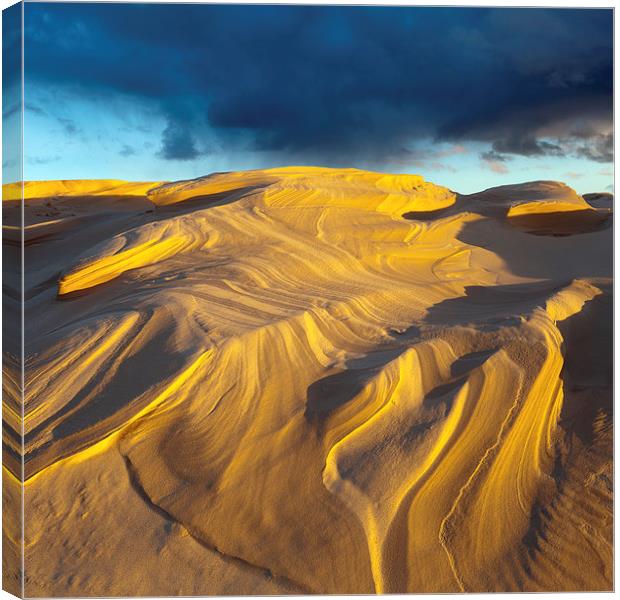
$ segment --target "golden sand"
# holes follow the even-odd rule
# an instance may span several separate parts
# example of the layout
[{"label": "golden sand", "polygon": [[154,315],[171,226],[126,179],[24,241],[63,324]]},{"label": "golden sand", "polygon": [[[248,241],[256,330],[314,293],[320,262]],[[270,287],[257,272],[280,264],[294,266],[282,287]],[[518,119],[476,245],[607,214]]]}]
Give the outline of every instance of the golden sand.
[{"label": "golden sand", "polygon": [[[26,595],[69,596],[583,590],[609,590],[612,586],[611,210],[594,207],[562,183],[533,182],[461,196],[416,176],[292,167],[272,170],[220,174],[176,183],[129,183],[116,181],[34,182],[26,184],[26,390],[25,409]],[[5,378],[5,421],[18,431],[19,408],[10,367]],[[5,187],[5,226],[17,226],[19,204],[9,200],[20,192]],[[4,465],[18,475],[18,445],[10,438]],[[8,475],[4,486],[15,492],[19,483]]]}]

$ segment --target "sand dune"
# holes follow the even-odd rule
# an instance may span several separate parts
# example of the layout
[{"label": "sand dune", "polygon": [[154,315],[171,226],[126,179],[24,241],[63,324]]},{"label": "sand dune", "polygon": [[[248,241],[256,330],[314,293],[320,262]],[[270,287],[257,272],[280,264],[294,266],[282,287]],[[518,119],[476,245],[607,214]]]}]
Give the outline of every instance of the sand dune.
[{"label": "sand dune", "polygon": [[[25,471],[27,595],[233,594],[589,590],[612,588],[612,379],[611,364],[612,216],[610,208],[589,203],[562,183],[540,182],[501,187],[465,196],[411,175],[295,167],[221,174],[176,183],[33,182],[26,185],[26,326]],[[9,367],[5,402],[5,467],[18,475],[18,408]],[[4,201],[7,252],[17,251],[18,204]]]}]

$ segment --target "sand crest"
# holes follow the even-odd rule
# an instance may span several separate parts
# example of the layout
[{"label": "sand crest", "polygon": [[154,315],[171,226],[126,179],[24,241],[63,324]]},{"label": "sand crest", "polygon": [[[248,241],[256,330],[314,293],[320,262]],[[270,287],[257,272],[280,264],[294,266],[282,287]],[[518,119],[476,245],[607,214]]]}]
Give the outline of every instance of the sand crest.
[{"label": "sand crest", "polygon": [[[216,174],[190,181],[142,183],[111,181],[33,182],[26,184],[26,333],[25,466],[27,595],[102,596],[125,595],[607,590],[612,588],[612,375],[611,367],[612,211],[557,182],[534,182],[461,195],[412,175],[387,175],[354,169],[291,168]],[[16,189],[4,187],[6,248],[18,251]],[[5,428],[17,431],[19,410],[14,394],[5,392]],[[8,435],[5,466],[16,473],[19,449]]]}]

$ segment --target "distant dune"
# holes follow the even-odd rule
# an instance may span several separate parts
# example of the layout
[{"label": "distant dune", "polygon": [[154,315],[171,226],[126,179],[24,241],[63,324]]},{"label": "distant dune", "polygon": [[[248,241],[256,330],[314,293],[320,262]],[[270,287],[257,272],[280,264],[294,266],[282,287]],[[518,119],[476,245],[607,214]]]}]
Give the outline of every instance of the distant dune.
[{"label": "distant dune", "polygon": [[[539,181],[461,195],[412,175],[391,175],[354,170],[291,167],[271,170],[216,174],[190,181],[142,183],[111,181],[28,182],[25,187],[26,246],[26,595],[51,596],[612,590],[612,201],[600,195],[587,201],[562,183]],[[5,476],[19,473],[18,446],[9,429],[19,430],[15,372],[5,373]],[[5,186],[5,253],[19,254],[19,190]]]}]

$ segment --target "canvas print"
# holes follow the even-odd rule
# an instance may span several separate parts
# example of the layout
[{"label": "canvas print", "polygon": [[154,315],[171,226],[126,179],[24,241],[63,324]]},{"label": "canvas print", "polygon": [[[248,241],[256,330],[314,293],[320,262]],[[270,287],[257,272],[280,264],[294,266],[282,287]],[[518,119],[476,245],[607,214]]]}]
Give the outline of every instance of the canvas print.
[{"label": "canvas print", "polygon": [[5,8],[3,21],[3,588],[19,597],[72,597],[609,591],[613,589],[612,247],[613,243],[613,13],[612,9],[233,4],[24,2]]}]

